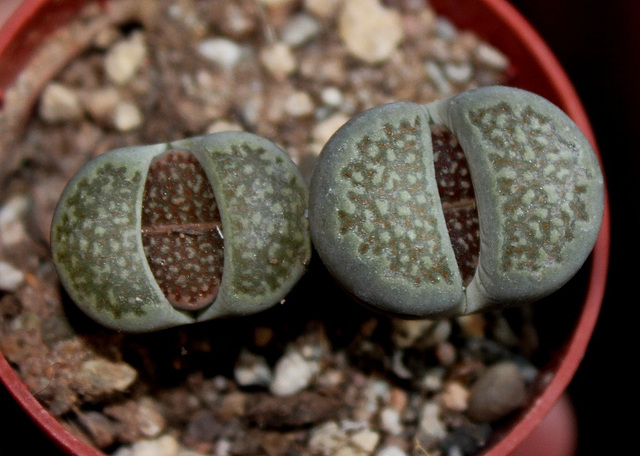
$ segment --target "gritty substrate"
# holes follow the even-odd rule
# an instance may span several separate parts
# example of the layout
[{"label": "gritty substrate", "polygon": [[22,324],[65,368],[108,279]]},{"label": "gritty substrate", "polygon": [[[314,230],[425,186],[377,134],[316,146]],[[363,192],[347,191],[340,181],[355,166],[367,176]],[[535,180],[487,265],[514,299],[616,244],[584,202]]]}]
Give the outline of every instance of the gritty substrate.
[{"label": "gritty substrate", "polygon": [[[65,183],[87,160],[115,147],[162,142],[220,130],[241,129],[269,138],[287,151],[309,179],[315,158],[330,135],[351,116],[375,105],[403,99],[423,103],[481,85],[507,83],[508,59],[468,31],[458,30],[418,0],[387,1],[384,9],[374,0],[357,0],[356,15],[336,1],[113,1],[105,11],[90,5],[76,22],[61,29],[7,95],[0,125],[0,349],[38,399],[71,430],[108,454],[128,455],[378,455],[382,456],[474,454],[527,403],[541,377],[538,370],[554,355],[547,347],[558,347],[582,297],[567,292],[535,307],[441,321],[400,321],[368,312],[338,289],[315,257],[307,275],[281,306],[252,317],[211,322],[144,335],[127,335],[103,329],[80,313],[61,289],[49,254],[48,231],[55,204]],[[569,313],[550,322],[544,312],[560,299]],[[539,319],[548,321],[539,342]],[[371,48],[371,39],[382,34],[386,38]]]}]

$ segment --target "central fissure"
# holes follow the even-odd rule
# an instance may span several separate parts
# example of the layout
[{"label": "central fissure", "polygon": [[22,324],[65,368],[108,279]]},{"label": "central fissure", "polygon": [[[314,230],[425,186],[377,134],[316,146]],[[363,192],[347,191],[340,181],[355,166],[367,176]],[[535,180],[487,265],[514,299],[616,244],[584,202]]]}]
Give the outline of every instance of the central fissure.
[{"label": "central fissure", "polygon": [[178,309],[193,311],[200,310],[213,302],[220,288],[224,259],[223,235],[221,221],[213,190],[204,171],[196,158],[186,151],[171,150],[154,159],[150,166],[144,191],[142,210],[142,241],[147,260],[156,281],[169,302]]},{"label": "central fissure", "polygon": [[448,232],[456,259],[462,278],[464,287],[472,280],[477,266],[480,246],[479,223],[476,201],[469,168],[465,155],[457,139],[449,129],[440,125],[432,125],[431,132],[434,155],[434,162],[437,184]]}]

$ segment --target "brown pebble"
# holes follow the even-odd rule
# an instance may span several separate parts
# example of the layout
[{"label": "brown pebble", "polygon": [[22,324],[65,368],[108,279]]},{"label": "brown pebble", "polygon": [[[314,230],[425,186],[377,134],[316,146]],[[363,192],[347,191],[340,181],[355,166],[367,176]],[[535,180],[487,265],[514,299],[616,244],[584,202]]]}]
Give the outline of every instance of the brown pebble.
[{"label": "brown pebble", "polygon": [[86,431],[93,442],[98,448],[104,448],[110,446],[115,440],[114,424],[111,420],[101,413],[93,411],[89,411],[85,413],[78,413],[78,419],[83,429]]},{"label": "brown pebble", "polygon": [[248,402],[245,415],[250,421],[255,423],[262,428],[268,428],[273,429],[304,426],[322,422],[336,416],[342,405],[342,401],[310,391],[304,391],[290,396],[276,397],[266,394],[259,394],[251,396]]},{"label": "brown pebble", "polygon": [[470,417],[477,421],[495,421],[502,418],[521,407],[525,404],[527,397],[524,379],[517,365],[511,362],[498,362],[483,372],[471,387],[467,412]]}]

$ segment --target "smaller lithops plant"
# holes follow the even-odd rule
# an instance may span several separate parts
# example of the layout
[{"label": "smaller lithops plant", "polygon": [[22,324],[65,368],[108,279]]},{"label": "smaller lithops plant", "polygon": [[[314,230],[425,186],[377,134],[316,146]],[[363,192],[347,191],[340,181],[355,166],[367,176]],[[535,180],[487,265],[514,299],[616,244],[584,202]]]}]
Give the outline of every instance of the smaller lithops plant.
[{"label": "smaller lithops plant", "polygon": [[91,161],[74,176],[63,192],[53,219],[51,237],[53,258],[62,283],[70,296],[84,312],[105,326],[124,331],[148,331],[226,316],[256,313],[282,301],[305,271],[311,252],[307,214],[308,189],[300,173],[288,156],[270,141],[248,133],[227,132],[161,144],[119,149],[108,152]]},{"label": "smaller lithops plant", "polygon": [[604,201],[603,177],[593,148],[569,117],[550,102],[532,93],[508,87],[491,87],[478,89],[425,105],[400,102],[373,108],[352,119],[335,133],[322,152],[312,178],[309,205],[312,241],[328,270],[349,291],[365,304],[388,313],[409,317],[445,317],[533,302],[559,289],[578,271],[594,246],[602,220]]}]

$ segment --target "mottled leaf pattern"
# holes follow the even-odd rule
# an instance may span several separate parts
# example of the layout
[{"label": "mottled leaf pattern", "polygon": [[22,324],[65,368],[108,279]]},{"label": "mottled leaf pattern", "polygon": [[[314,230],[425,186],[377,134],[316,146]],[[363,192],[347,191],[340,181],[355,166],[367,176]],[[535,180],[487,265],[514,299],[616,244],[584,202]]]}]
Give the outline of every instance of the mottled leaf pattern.
[{"label": "mottled leaf pattern", "polygon": [[560,136],[552,120],[541,115],[527,105],[519,113],[506,103],[499,103],[489,108],[471,111],[469,115],[472,124],[479,129],[490,150],[489,159],[495,175],[499,198],[500,212],[504,217],[504,242],[500,248],[502,253],[502,267],[506,270],[522,270],[535,271],[554,263],[562,263],[564,245],[576,237],[575,226],[577,222],[587,220],[585,195],[591,175],[581,164],[579,147]]}]

